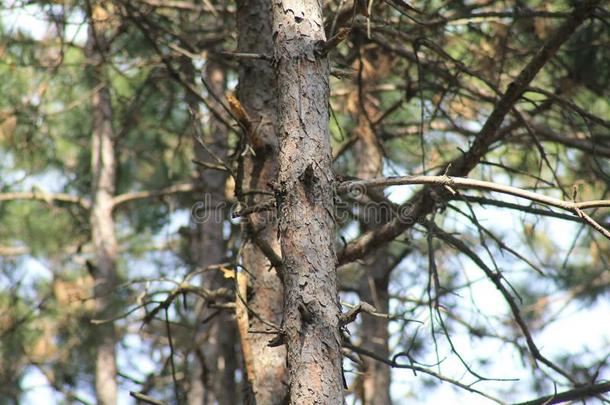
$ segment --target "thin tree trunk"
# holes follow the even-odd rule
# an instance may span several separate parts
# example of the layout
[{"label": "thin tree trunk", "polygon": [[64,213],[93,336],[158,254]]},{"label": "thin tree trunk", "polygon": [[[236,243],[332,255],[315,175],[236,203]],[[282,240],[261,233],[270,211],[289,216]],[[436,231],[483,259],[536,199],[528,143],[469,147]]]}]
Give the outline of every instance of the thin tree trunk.
[{"label": "thin tree trunk", "polygon": [[279,210],[279,230],[283,258],[281,271],[284,287],[284,306],[283,337],[287,347],[287,362],[289,374],[290,404],[342,404],[344,397],[341,370],[341,341],[339,327],[340,308],[338,303],[334,228],[333,175],[328,127],[329,67],[327,58],[316,56],[315,46],[325,40],[321,3],[314,0],[282,0],[272,3],[274,50],[274,64],[277,76],[278,103],[277,130],[279,141],[279,170],[276,193]]},{"label": "thin tree trunk", "polygon": [[[368,50],[362,45],[359,62],[363,66],[355,66],[359,73],[360,91],[353,94],[359,99],[354,105],[358,106],[356,133],[359,139],[355,146],[355,152],[357,163],[357,177],[365,179],[382,176],[383,164],[383,153],[371,123],[379,114],[369,89],[373,88],[388,69],[390,62],[376,49]],[[389,313],[389,294],[388,289],[390,256],[385,246],[363,261],[364,272],[359,287],[360,300],[372,304],[380,313]],[[391,405],[390,393],[391,371],[390,366],[370,358],[363,358],[362,377],[363,394],[362,399],[364,405]],[[363,314],[360,328],[362,347],[375,353],[383,358],[389,357],[388,337],[388,319]],[[362,218],[362,226],[368,231],[390,220],[386,210],[365,209],[366,217]]]},{"label": "thin tree trunk", "polygon": [[[91,149],[92,189],[92,205],[90,215],[92,238],[96,255],[96,261],[93,275],[95,282],[94,292],[96,298],[95,305],[96,319],[111,319],[113,314],[113,304],[111,295],[117,284],[116,266],[117,254],[117,245],[112,211],[113,207],[112,200],[115,194],[116,168],[112,119],[111,99],[103,71],[103,55],[108,51],[108,45],[104,30],[99,28],[95,19],[95,8],[90,16],[89,36],[86,46],[86,55],[91,67],[91,106],[93,122]],[[117,338],[113,323],[109,322],[95,327],[98,343],[96,350],[95,376],[95,388],[98,405],[114,405],[117,401],[117,385],[116,378],[117,372],[115,347]]]},{"label": "thin tree trunk", "polygon": [[[278,405],[284,403],[287,395],[286,352],[285,346],[269,347],[270,335],[262,332],[270,329],[260,318],[279,326],[282,318],[283,288],[278,273],[258,246],[257,241],[267,244],[279,255],[280,249],[277,237],[277,218],[274,212],[250,215],[244,225],[246,238],[243,248],[242,263],[251,276],[249,286],[252,293],[248,301],[250,309],[261,317],[250,316],[246,343],[250,349],[253,376],[248,376],[250,397],[248,402],[263,405]],[[278,143],[274,128],[277,105],[275,92],[276,76],[270,63],[258,61],[245,60],[241,63],[237,95],[249,117],[255,130],[248,138],[255,152],[245,155],[243,162],[242,192],[265,190],[272,192],[269,185],[276,179]],[[243,0],[238,2],[237,15],[239,52],[271,54],[273,50],[270,8],[270,0]],[[265,194],[248,193],[246,200],[249,206],[268,198]]]},{"label": "thin tree trunk", "polygon": [[[194,360],[187,400],[189,405],[200,405],[217,403],[221,405],[234,405],[237,401],[237,392],[235,388],[235,371],[237,367],[235,348],[235,326],[232,314],[222,312],[201,326],[199,322],[210,314],[207,302],[199,301],[198,306],[198,321],[194,342],[196,355]],[[218,208],[225,202],[225,187],[227,176],[225,172],[198,167],[197,177],[195,181],[204,192],[203,198],[208,214],[205,220],[195,225],[195,234],[191,242],[191,251],[195,264],[201,268],[222,262],[226,256],[226,244],[223,237],[223,214]],[[209,116],[209,124],[202,139],[208,148],[207,152],[195,141],[195,157],[201,161],[213,161],[217,158],[224,160],[227,155],[228,129],[213,116]],[[222,67],[212,59],[207,61],[204,78],[218,97],[223,95],[226,87],[226,78]],[[202,274],[200,281],[206,288],[216,288],[229,283],[218,272],[207,272]],[[190,60],[184,60],[183,67],[188,80],[194,83],[194,70]],[[193,113],[199,111],[198,101],[191,95],[187,93],[187,101]],[[194,117],[194,125],[199,126],[198,117]]]}]

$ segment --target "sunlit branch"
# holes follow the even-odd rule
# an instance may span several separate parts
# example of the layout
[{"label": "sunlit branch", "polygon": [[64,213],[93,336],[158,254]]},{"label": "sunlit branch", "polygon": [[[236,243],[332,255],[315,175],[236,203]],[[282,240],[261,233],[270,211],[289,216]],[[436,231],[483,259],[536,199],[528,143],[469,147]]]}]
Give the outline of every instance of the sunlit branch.
[{"label": "sunlit branch", "polygon": [[610,200],[600,200],[581,202],[572,202],[550,197],[515,187],[479,180],[466,178],[445,176],[402,176],[398,177],[379,178],[368,180],[347,181],[341,184],[338,189],[339,193],[355,190],[402,185],[413,185],[420,184],[437,185],[442,186],[449,190],[452,194],[456,193],[454,189],[462,188],[467,189],[476,189],[497,192],[523,198],[535,202],[572,212],[605,236],[610,240],[610,232],[581,210],[592,208],[610,207]]},{"label": "sunlit branch", "polygon": [[183,183],[181,184],[173,185],[168,187],[156,190],[150,190],[126,193],[116,196],[113,200],[114,209],[128,202],[132,202],[138,200],[153,198],[158,198],[176,194],[187,193],[197,191],[197,187],[190,183]]},{"label": "sunlit branch", "polygon": [[5,201],[27,200],[47,202],[45,203],[50,204],[55,202],[70,203],[77,204],[86,209],[89,209],[91,204],[89,200],[85,198],[64,193],[47,193],[49,192],[34,190],[36,191],[24,192],[18,192],[0,193],[0,202]]}]

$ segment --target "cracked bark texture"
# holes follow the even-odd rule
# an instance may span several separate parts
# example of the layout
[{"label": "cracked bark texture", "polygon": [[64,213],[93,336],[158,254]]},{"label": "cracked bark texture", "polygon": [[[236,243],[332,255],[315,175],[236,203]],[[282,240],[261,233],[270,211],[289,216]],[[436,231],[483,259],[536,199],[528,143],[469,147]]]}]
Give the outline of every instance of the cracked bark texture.
[{"label": "cracked bark texture", "polygon": [[[255,152],[244,155],[242,188],[248,207],[269,197],[255,191],[260,190],[272,192],[269,185],[276,179],[278,144],[274,128],[277,104],[275,91],[276,79],[275,71],[269,62],[254,60],[241,60],[237,96],[251,119],[256,132],[249,137]],[[277,238],[277,218],[273,210],[265,213],[251,214],[243,225],[246,237],[242,252],[242,263],[250,275],[249,286],[251,293],[248,302],[249,308],[265,320],[277,325],[281,324],[283,308],[283,287],[277,271],[257,245],[257,239],[266,243],[279,255],[280,247]],[[287,401],[286,346],[268,347],[272,335],[259,332],[271,329],[257,317],[251,316],[249,320],[249,330],[246,343],[250,346],[254,375],[249,376],[246,403],[254,403],[262,405],[280,405]],[[271,54],[273,50],[271,24],[271,2],[267,0],[243,0],[237,2],[238,52]]]},{"label": "cracked bark texture", "polygon": [[[377,48],[360,46],[360,57],[356,62],[355,70],[359,72],[358,82],[360,91],[354,91],[353,96],[359,99],[349,105],[356,105],[356,134],[359,140],[355,145],[355,157],[357,161],[357,177],[365,179],[381,177],[383,166],[383,152],[374,130],[372,123],[380,114],[377,108],[378,102],[370,90],[378,84],[379,78],[384,77],[389,73],[390,60]],[[390,266],[390,255],[386,248],[382,247],[361,261],[363,273],[358,289],[360,299],[374,306],[378,312],[389,313],[389,294],[388,289]],[[388,405],[392,404],[390,395],[391,369],[388,365],[364,356],[363,361],[361,383],[362,392],[361,399],[364,405]],[[361,316],[360,334],[362,341],[361,346],[383,358],[389,358],[388,333],[388,319],[365,314]],[[371,209],[365,209],[365,217],[361,218],[361,225],[366,232],[390,220],[387,210],[377,210],[374,203]],[[362,34],[357,33],[356,42],[365,41]]]},{"label": "cracked bark texture", "polygon": [[[235,388],[235,372],[237,368],[235,322],[231,313],[222,312],[201,326],[201,320],[211,315],[211,311],[207,306],[208,302],[197,300],[197,322],[194,340],[194,355],[187,398],[188,405],[199,405],[215,403],[222,405],[234,405],[238,399],[238,392]],[[198,167],[195,182],[199,189],[203,190],[206,215],[205,220],[194,224],[194,234],[190,242],[191,255],[195,265],[201,268],[222,262],[225,257],[226,244],[223,237],[223,213],[217,209],[225,200],[225,184],[228,176],[225,172]],[[227,128],[210,114],[206,128],[195,118],[194,125],[204,127],[202,140],[208,148],[206,152],[198,143],[194,141],[194,154],[199,161],[213,161],[217,158],[226,160],[228,132]],[[203,75],[211,90],[221,98],[226,88],[225,68],[213,59],[208,59]],[[231,287],[230,282],[226,280],[217,272],[204,272],[199,279],[199,283],[206,288]],[[195,82],[195,72],[190,60],[185,60],[181,66],[189,82]],[[192,111],[199,111],[199,102],[193,95],[186,93],[187,101]]]},{"label": "cracked bark texture", "polygon": [[[109,44],[105,34],[103,24],[96,21],[96,16],[106,14],[95,4],[89,14],[90,22],[85,52],[90,66],[91,109],[92,119],[91,162],[92,178],[91,191],[92,195],[90,217],[92,242],[96,253],[94,277],[95,315],[95,319],[111,319],[114,315],[113,311],[112,294],[118,283],[116,264],[118,252],[113,216],[113,198],[115,194],[116,171],[115,142],[112,121],[111,97],[104,75],[104,55],[108,50]],[[117,384],[116,380],[117,370],[115,346],[118,338],[112,321],[96,326],[97,343],[94,374],[96,398],[98,405],[114,405],[117,401]]]},{"label": "cracked bark texture", "polygon": [[327,58],[319,58],[315,53],[316,44],[325,41],[321,3],[314,0],[272,0],[274,51],[274,66],[276,71],[278,103],[276,132],[279,140],[278,174],[275,191],[279,210],[279,230],[283,262],[281,271],[284,287],[284,301],[283,338],[287,348],[290,404],[342,404],[344,397],[341,372],[341,349],[339,329],[339,308],[337,292],[336,257],[334,248],[333,187],[334,177],[331,165],[331,152],[328,129],[329,67]]}]

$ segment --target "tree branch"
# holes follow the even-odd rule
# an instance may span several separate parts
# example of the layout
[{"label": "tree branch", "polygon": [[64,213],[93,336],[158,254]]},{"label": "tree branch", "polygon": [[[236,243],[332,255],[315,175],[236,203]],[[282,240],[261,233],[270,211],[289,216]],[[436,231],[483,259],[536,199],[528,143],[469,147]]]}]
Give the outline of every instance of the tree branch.
[{"label": "tree branch", "polygon": [[130,396],[134,397],[136,400],[144,402],[148,404],[155,405],[164,405],[166,404],[140,392],[130,391]]},{"label": "tree branch", "polygon": [[91,204],[88,199],[64,193],[50,193],[43,191],[36,190],[28,192],[16,192],[0,193],[0,201],[30,200],[33,201],[43,201],[49,204],[56,202],[72,203],[77,204],[86,209],[90,208]]},{"label": "tree branch", "polygon": [[[445,176],[402,176],[400,177],[393,177],[364,180],[349,181],[341,183],[338,188],[338,192],[342,193],[352,190],[367,190],[371,188],[405,185],[424,184],[443,186],[453,194],[455,194],[454,188],[478,189],[497,192],[515,196],[546,205],[551,206],[572,212],[605,236],[610,240],[610,231],[604,228],[589,216],[582,211],[584,209],[606,207],[610,207],[610,200],[599,200],[584,202],[572,202],[546,196],[518,188],[480,180],[465,178]],[[408,217],[398,219],[405,223],[412,223],[418,218]],[[411,215],[410,209],[408,215]]]},{"label": "tree branch", "polygon": [[31,252],[30,248],[25,246],[0,246],[0,256],[16,256],[28,254]]},{"label": "tree branch", "polygon": [[515,300],[511,294],[502,282],[503,278],[502,274],[494,271],[486,265],[482,259],[460,239],[446,232],[430,221],[424,221],[424,225],[433,236],[453,247],[467,256],[480,268],[499,291],[504,298],[509,307],[515,321],[525,338],[527,346],[533,358],[542,363],[567,379],[574,383],[574,379],[563,369],[545,357],[539,350]]},{"label": "tree branch", "polygon": [[583,399],[587,397],[598,395],[610,391],[610,381],[584,386],[546,396],[532,400],[513,404],[516,405],[551,405],[569,401],[575,401]]},{"label": "tree branch", "polygon": [[483,205],[489,205],[521,211],[535,215],[544,216],[577,222],[580,222],[579,218],[573,216],[568,214],[537,208],[530,206],[517,204],[499,200],[495,200],[483,197],[467,195],[461,195],[459,199],[472,203]]},{"label": "tree branch", "polygon": [[378,313],[376,308],[366,302],[362,301],[357,305],[349,311],[340,315],[340,324],[343,326],[355,321],[356,318],[359,313],[364,312],[376,316],[383,316],[388,317],[387,315]]},{"label": "tree branch", "polygon": [[121,194],[113,198],[113,205],[115,209],[120,206],[128,202],[132,202],[132,201],[150,198],[156,198],[174,194],[185,193],[196,191],[198,189],[191,183],[183,183],[156,190],[140,191]]},{"label": "tree branch", "polygon": [[[466,176],[489,150],[490,146],[506,134],[498,131],[505,117],[512,109],[537,74],[554,55],[562,44],[566,42],[575,31],[586,19],[592,15],[600,0],[588,0],[578,4],[570,15],[538,51],[517,77],[508,87],[481,129],[470,149],[463,155],[454,161],[446,174],[453,176]],[[387,223],[371,231],[365,233],[345,247],[339,255],[339,263],[346,263],[361,258],[377,247],[392,240],[409,228],[414,225],[395,218]],[[425,188],[406,204],[411,205],[415,218],[422,218],[433,210],[435,205],[433,201],[430,188]]]},{"label": "tree branch", "polygon": [[388,177],[365,180],[359,180],[347,181],[340,184],[338,189],[339,193],[343,193],[347,192],[351,189],[359,190],[373,188],[406,185],[427,184],[444,186],[450,189],[457,188],[487,190],[515,196],[544,204],[571,211],[582,209],[606,207],[610,207],[610,200],[596,200],[577,203],[546,196],[512,186],[508,186],[486,181],[467,178],[446,176],[428,176],[419,175],[415,176],[406,176]]},{"label": "tree branch", "polygon": [[382,357],[373,352],[358,346],[344,342],[342,346],[354,352],[371,358],[380,362],[388,365],[393,368],[400,368],[413,370],[415,372],[422,372],[438,379],[449,383],[472,393],[475,393],[491,400],[499,404],[505,404],[504,402],[487,394],[472,387],[472,384],[465,384],[445,376],[423,367],[413,364],[402,364],[397,362],[396,358],[406,355],[402,354],[397,355],[391,360]]}]

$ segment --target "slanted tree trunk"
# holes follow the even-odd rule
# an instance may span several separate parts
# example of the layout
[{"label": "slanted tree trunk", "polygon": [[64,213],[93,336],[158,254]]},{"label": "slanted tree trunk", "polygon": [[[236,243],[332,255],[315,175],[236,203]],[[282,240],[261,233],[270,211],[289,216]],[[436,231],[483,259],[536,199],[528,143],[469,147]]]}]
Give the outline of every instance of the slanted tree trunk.
[{"label": "slanted tree trunk", "polygon": [[[358,140],[355,146],[355,155],[357,162],[357,177],[365,179],[382,176],[383,162],[383,153],[371,122],[380,115],[369,91],[376,85],[379,78],[384,76],[383,70],[388,70],[390,62],[381,54],[379,49],[367,49],[362,45],[361,54],[356,69],[360,74],[359,80],[361,87],[360,92],[354,92],[354,96],[359,98],[355,104],[358,108],[356,133]],[[359,287],[360,300],[372,304],[380,313],[389,313],[389,294],[388,289],[390,258],[386,246],[376,251],[369,257],[363,260],[363,274]],[[390,366],[364,356],[362,370],[363,405],[391,405],[390,393],[391,371]],[[383,358],[389,357],[388,337],[388,318],[374,317],[368,314],[363,314],[361,319],[360,334],[362,341],[361,346]],[[387,210],[376,209],[374,205],[365,211],[365,217],[361,218],[361,223],[365,231],[371,230],[390,220]]]},{"label": "slanted tree trunk", "polygon": [[[94,8],[90,14],[90,23],[86,51],[87,60],[90,65],[91,110],[93,123],[91,149],[92,190],[92,204],[90,214],[91,234],[96,256],[93,274],[95,282],[94,293],[96,298],[95,305],[95,318],[100,319],[111,319],[113,315],[112,293],[117,284],[116,264],[117,258],[117,245],[113,217],[113,198],[115,194],[116,168],[111,101],[110,94],[104,74],[104,56],[109,47],[104,30],[98,23],[95,16],[104,14]],[[115,346],[117,338],[113,322],[96,326],[95,332],[98,337],[98,344],[96,348],[95,376],[95,387],[97,403],[101,405],[114,405],[117,401],[117,394]]]},{"label": "slanted tree trunk", "polygon": [[[235,388],[235,372],[237,365],[235,346],[236,342],[235,323],[233,314],[222,312],[201,326],[201,321],[213,312],[203,300],[199,300],[197,307],[198,318],[193,342],[195,355],[192,364],[191,379],[187,399],[188,405],[200,405],[216,403],[223,405],[232,405],[237,403],[238,392]],[[223,214],[220,209],[225,200],[226,172],[198,167],[196,181],[197,189],[204,191],[199,196],[206,205],[207,214],[205,219],[194,224],[194,234],[191,240],[191,253],[195,265],[201,268],[222,262],[226,256],[226,245],[223,235]],[[226,159],[228,144],[228,129],[210,113],[208,124],[203,132],[202,141],[207,145],[207,152],[196,141],[194,145],[196,158],[201,161],[216,162],[217,158],[222,160]],[[224,68],[211,58],[206,65],[204,77],[211,89],[218,97],[222,97],[226,87]],[[219,272],[204,272],[198,280],[205,288],[231,287],[229,280],[224,279]],[[183,67],[189,81],[194,83],[195,79],[194,68],[189,60],[184,60]],[[195,97],[187,93],[187,102],[194,113],[199,112],[199,104]],[[193,125],[201,126],[200,117],[192,117],[195,121]],[[215,98],[209,97],[211,103]]]},{"label": "slanted tree trunk", "polygon": [[334,179],[328,128],[329,64],[327,58],[316,55],[315,46],[325,40],[321,3],[314,0],[281,0],[272,2],[274,50],[274,65],[277,76],[278,111],[276,132],[279,139],[279,171],[276,186],[276,195],[279,211],[279,230],[282,254],[281,275],[284,287],[284,304],[283,337],[287,347],[290,404],[342,404],[344,398],[341,370],[341,341],[339,327],[340,308],[338,304],[335,249],[333,187]]},{"label": "slanted tree trunk", "polygon": [[[271,63],[254,60],[242,60],[240,66],[237,96],[251,121],[253,131],[247,136],[254,153],[245,154],[243,161],[242,191],[248,206],[266,200],[270,196],[256,192],[264,190],[272,193],[270,185],[276,178],[278,144],[274,129],[277,105],[275,92],[276,76]],[[258,245],[265,244],[280,256],[280,247],[277,238],[277,218],[274,211],[249,215],[244,226],[246,239],[243,247],[242,264],[248,270],[250,295],[248,302],[250,309],[263,319],[279,326],[282,320],[283,288],[277,271]],[[251,356],[252,370],[248,378],[250,399],[246,402],[262,405],[278,405],[284,403],[287,395],[286,352],[285,346],[269,347],[272,335],[263,332],[273,331],[256,316],[250,316],[246,343],[250,349],[249,353],[244,350],[244,356]],[[269,54],[273,51],[270,8],[270,0],[242,0],[237,3],[238,48],[240,52]]]}]

